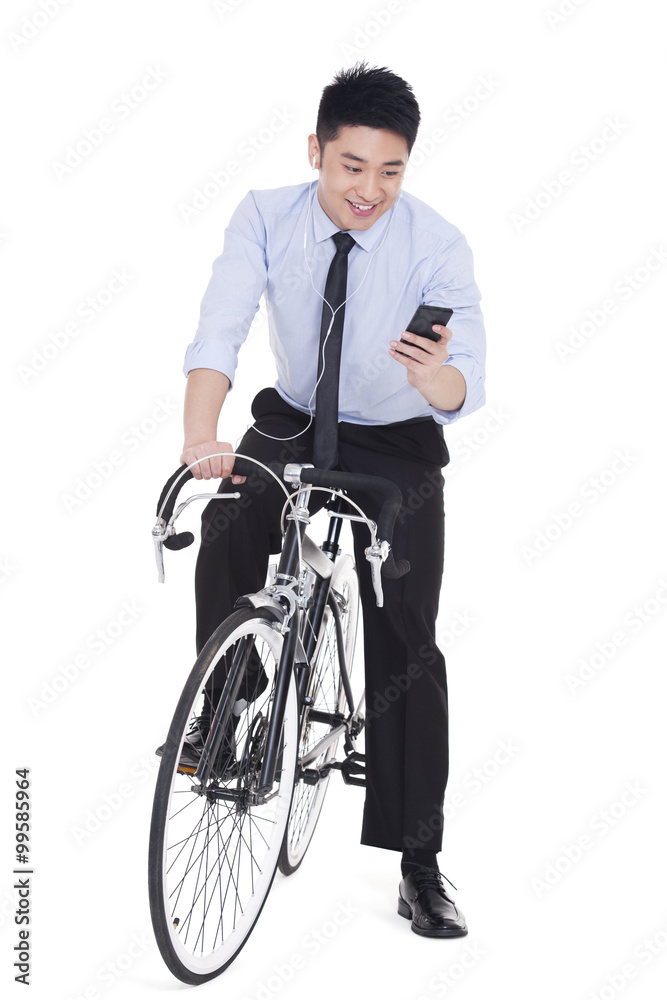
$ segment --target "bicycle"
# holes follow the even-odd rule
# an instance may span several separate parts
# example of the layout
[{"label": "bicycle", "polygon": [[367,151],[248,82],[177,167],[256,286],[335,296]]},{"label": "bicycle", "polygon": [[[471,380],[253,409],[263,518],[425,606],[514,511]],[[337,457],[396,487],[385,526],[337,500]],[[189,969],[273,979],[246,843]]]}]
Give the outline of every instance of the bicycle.
[{"label": "bicycle", "polygon": [[[366,550],[378,605],[383,605],[381,574],[395,579],[410,569],[406,561],[395,562],[390,550],[393,526],[402,502],[400,492],[391,482],[375,477],[290,464],[265,470],[292,486],[281,515],[283,544],[278,563],[271,565],[267,587],[238,599],[231,615],[217,628],[199,654],[178,702],[161,756],[152,814],[149,853],[149,897],[153,928],[162,957],[173,975],[188,984],[200,984],[221,974],[239,954],[261,914],[277,870],[288,876],[299,868],[314,834],[332,771],[340,770],[346,783],[364,785],[364,755],[356,748],[364,726],[364,694],[356,701],[350,680],[358,622],[359,588],[355,564],[350,554],[339,555],[342,520],[364,521],[370,529],[371,543]],[[163,487],[153,534],[160,581],[164,580],[163,547],[179,549],[195,540],[191,532],[176,533],[173,522],[193,499],[238,499],[239,493],[196,494],[175,508],[178,490],[193,474],[183,465]],[[330,493],[327,539],[319,547],[306,532],[312,489]],[[383,500],[377,526],[343,490],[373,493]],[[237,455],[234,474],[249,476],[262,464]],[[339,761],[336,750],[342,738],[345,756]]]}]

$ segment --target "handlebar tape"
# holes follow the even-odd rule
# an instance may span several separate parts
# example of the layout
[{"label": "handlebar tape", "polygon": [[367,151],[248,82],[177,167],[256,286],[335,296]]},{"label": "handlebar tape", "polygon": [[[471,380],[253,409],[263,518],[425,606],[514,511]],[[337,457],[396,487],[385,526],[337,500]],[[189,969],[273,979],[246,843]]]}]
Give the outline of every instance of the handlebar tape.
[{"label": "handlebar tape", "polygon": [[[395,484],[383,478],[363,474],[306,468],[301,470],[300,477],[302,481],[317,486],[328,486],[369,493],[383,498],[383,502],[377,521],[378,537],[391,545],[395,522],[402,505],[401,492]],[[395,561],[391,551],[382,566],[382,574],[389,579],[396,579],[406,574],[411,567],[407,560]]]},{"label": "handlebar tape", "polygon": [[161,517],[166,523],[172,517],[178,494],[183,485],[194,477],[191,470],[186,471],[180,480],[179,486],[172,492],[167,501],[164,511],[160,512],[166,497],[174,483],[186,467],[185,465],[181,465],[168,480],[163,488],[157,505],[156,516]]}]

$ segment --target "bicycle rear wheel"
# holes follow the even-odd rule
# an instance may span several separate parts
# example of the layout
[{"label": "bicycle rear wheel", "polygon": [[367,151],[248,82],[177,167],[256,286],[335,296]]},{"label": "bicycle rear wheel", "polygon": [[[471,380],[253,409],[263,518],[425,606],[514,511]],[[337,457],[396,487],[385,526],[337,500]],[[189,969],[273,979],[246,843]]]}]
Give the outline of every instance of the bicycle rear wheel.
[{"label": "bicycle rear wheel", "polygon": [[[276,674],[283,642],[273,610],[247,608],[234,612],[213,634],[197,659],[178,704],[164,747],[154,800],[149,847],[149,895],[153,928],[163,959],[174,975],[188,984],[199,984],[220,974],[240,952],[259,917],[274,878],[292,799],[298,739],[298,712],[294,677],[289,687],[276,780],[269,798],[260,805],[252,805],[251,794],[257,787],[269,719],[274,702]],[[236,691],[233,714],[205,787],[195,780],[195,771],[218,707],[228,697],[232,671],[241,670],[241,687]],[[222,673],[225,686],[215,688]],[[199,720],[204,716],[205,724],[200,733]]]},{"label": "bicycle rear wheel", "polygon": [[[332,724],[313,720],[312,712],[344,713],[347,703],[339,666],[338,643],[334,603],[340,616],[344,643],[345,662],[351,676],[357,631],[359,606],[359,584],[352,556],[345,555],[336,563],[329,599],[313,661],[299,742],[299,762],[303,760],[319,742],[331,732]],[[330,774],[313,785],[297,778],[289,819],[279,859],[279,868],[283,874],[290,875],[300,866],[311,841],[323,806]],[[336,757],[337,741],[328,744],[318,756],[305,766],[310,769],[321,768]]]}]

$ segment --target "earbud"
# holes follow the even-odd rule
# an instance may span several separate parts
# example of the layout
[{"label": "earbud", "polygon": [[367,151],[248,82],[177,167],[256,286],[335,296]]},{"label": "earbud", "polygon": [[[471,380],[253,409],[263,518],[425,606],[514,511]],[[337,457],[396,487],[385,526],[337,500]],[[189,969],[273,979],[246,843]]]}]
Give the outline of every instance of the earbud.
[{"label": "earbud", "polygon": [[314,155],[311,162],[311,165],[313,169],[317,169],[316,164],[316,158]]}]

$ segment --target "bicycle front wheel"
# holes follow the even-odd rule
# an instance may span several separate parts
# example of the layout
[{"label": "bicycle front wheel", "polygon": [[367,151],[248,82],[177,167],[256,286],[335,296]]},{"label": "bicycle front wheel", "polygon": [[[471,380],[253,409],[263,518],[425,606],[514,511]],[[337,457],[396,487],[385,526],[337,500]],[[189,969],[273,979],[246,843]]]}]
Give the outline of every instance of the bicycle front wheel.
[{"label": "bicycle front wheel", "polygon": [[[313,661],[299,740],[299,763],[314,755],[315,749],[332,731],[332,723],[315,720],[315,713],[340,714],[345,712],[347,702],[340,671],[337,632],[334,607],[339,615],[342,629],[345,660],[350,677],[352,673],[359,614],[359,583],[353,559],[345,554],[336,564],[330,593]],[[311,785],[297,777],[287,830],[279,861],[280,872],[291,875],[301,864],[313,836],[322,808],[331,773]],[[322,768],[336,756],[338,739],[323,746],[322,751],[305,765],[310,770]]]},{"label": "bicycle front wheel", "polygon": [[[154,932],[164,961],[175,976],[188,984],[199,984],[220,974],[240,952],[259,917],[272,884],[288,820],[295,774],[298,734],[298,714],[295,684],[292,676],[286,705],[275,784],[261,804],[253,804],[253,792],[257,789],[269,721],[274,703],[276,677],[283,641],[272,610],[247,608],[235,612],[215,631],[197,659],[178,704],[162,754],[153,808],[149,853],[149,896]],[[229,686],[240,673],[241,681],[235,690],[233,709],[210,773],[203,786],[195,778],[199,758],[210,751],[210,729],[215,728],[216,712],[229,698]]]}]

